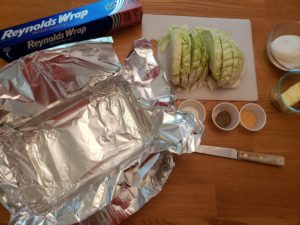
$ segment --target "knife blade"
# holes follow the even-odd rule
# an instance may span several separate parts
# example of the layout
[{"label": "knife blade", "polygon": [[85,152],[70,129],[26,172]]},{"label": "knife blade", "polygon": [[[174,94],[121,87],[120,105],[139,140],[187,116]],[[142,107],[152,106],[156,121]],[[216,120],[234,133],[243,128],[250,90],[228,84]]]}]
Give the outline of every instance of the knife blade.
[{"label": "knife blade", "polygon": [[280,167],[285,165],[285,159],[283,156],[266,154],[260,153],[249,152],[243,151],[239,151],[233,148],[224,147],[220,147],[203,145],[199,145],[196,150],[195,152],[208,155],[222,157],[238,160],[240,160],[252,162],[259,163],[276,166],[280,166]]}]

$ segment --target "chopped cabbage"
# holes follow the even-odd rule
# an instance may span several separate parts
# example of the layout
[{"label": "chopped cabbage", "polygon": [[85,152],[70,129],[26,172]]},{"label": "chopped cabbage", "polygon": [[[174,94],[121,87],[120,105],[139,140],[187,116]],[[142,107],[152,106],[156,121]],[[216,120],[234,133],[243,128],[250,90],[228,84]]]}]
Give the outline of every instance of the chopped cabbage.
[{"label": "chopped cabbage", "polygon": [[190,89],[197,89],[206,81],[207,86],[211,89],[222,88],[234,88],[238,86],[241,75],[245,66],[245,61],[244,56],[241,50],[237,45],[230,34],[220,30],[204,27],[196,27],[190,30],[185,26],[172,26],[167,33],[160,39],[159,43],[161,51],[166,51],[167,48],[172,82],[177,88],[185,90]]}]

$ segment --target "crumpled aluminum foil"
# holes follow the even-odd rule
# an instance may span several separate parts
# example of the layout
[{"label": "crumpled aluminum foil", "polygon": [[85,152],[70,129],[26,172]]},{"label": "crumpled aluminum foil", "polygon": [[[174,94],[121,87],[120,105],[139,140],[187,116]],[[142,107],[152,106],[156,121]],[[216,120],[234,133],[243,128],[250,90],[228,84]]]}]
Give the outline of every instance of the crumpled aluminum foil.
[{"label": "crumpled aluminum foil", "polygon": [[84,224],[94,224],[109,225],[118,224],[141,208],[149,200],[160,192],[174,166],[172,154],[193,153],[199,143],[205,127],[190,113],[184,113],[176,110],[166,74],[161,70],[153,54],[150,43],[142,38],[134,42],[132,51],[122,67],[112,47],[112,39],[108,37],[64,45],[31,54],[9,64],[0,70],[0,201],[11,214],[10,224],[22,225]]}]

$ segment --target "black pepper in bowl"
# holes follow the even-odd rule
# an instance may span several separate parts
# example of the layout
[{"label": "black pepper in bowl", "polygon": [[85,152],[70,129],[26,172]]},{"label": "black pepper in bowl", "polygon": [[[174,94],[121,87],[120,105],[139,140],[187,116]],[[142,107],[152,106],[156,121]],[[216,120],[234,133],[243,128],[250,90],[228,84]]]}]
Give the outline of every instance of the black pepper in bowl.
[{"label": "black pepper in bowl", "polygon": [[220,114],[219,112],[215,118],[215,120],[217,124],[218,125],[223,128],[225,128],[230,124],[231,120],[231,116],[229,112],[225,111],[221,111]]}]

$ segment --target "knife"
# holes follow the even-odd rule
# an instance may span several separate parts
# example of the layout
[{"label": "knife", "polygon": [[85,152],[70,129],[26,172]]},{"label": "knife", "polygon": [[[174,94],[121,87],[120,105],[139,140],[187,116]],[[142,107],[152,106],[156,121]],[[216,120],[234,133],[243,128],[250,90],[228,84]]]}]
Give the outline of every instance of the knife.
[{"label": "knife", "polygon": [[198,153],[214,156],[223,157],[233,159],[246,161],[265,164],[275,166],[280,166],[280,167],[285,165],[285,159],[283,156],[266,154],[250,152],[243,151],[239,151],[233,148],[221,147],[210,146],[204,145],[199,145],[196,150],[197,154]]}]

